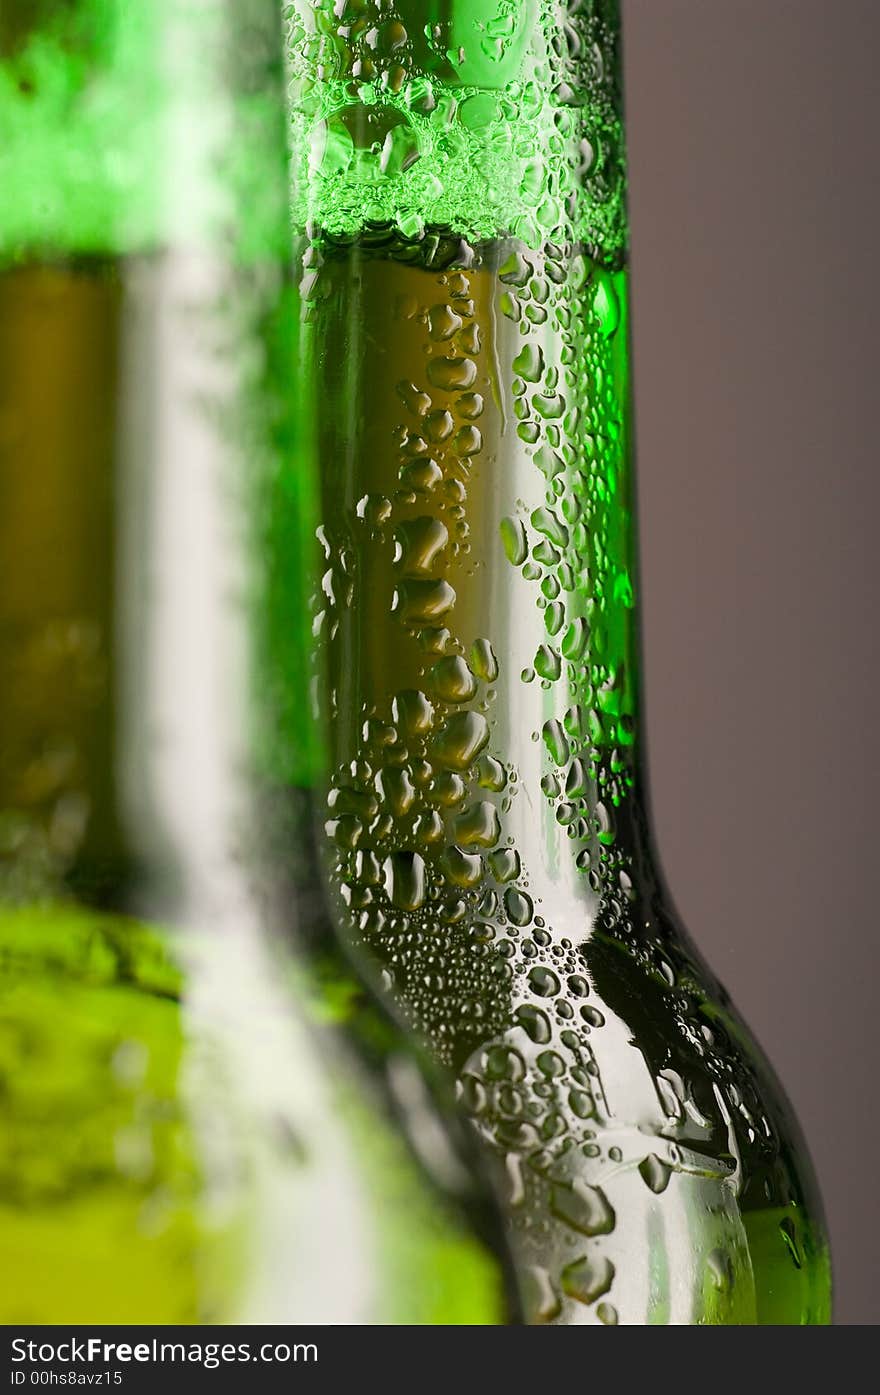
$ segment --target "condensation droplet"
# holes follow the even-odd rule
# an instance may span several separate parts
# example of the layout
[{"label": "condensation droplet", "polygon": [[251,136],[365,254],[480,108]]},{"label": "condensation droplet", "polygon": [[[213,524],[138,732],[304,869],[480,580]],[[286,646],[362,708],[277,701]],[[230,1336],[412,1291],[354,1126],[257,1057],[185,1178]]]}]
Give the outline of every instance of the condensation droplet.
[{"label": "condensation droplet", "polygon": [[544,372],[544,358],[542,349],[539,345],[527,342],[513,361],[513,371],[527,382],[533,384],[540,382]]},{"label": "condensation droplet", "polygon": [[438,304],[429,311],[428,319],[430,336],[436,341],[441,342],[449,340],[461,329],[463,322],[462,318],[447,304]]},{"label": "condensation droplet", "polygon": [[707,1266],[712,1284],[720,1292],[729,1292],[734,1286],[734,1267],[731,1257],[726,1251],[716,1248],[707,1255]]},{"label": "condensation droplet", "polygon": [[415,416],[422,417],[426,415],[432,405],[430,396],[416,387],[416,385],[408,381],[403,381],[397,384],[396,391],[406,407]]},{"label": "condensation droplet", "polygon": [[581,658],[585,650],[589,631],[586,620],[582,618],[576,618],[568,627],[563,638],[561,646],[564,657],[572,662]]},{"label": "condensation droplet", "polygon": [[571,1090],[568,1099],[569,1107],[577,1118],[584,1120],[591,1118],[595,1112],[595,1103],[591,1093],[583,1090]]},{"label": "condensation droplet", "polygon": [[477,374],[476,364],[472,359],[457,357],[448,358],[438,357],[430,360],[427,367],[428,381],[436,388],[447,391],[462,391],[472,387],[476,380]]},{"label": "condensation droplet", "polygon": [[438,698],[449,703],[461,703],[469,701],[476,695],[477,687],[474,677],[463,658],[456,656],[449,656],[442,659],[432,668],[430,676],[433,688]]},{"label": "condensation droplet", "polygon": [[447,849],[445,856],[445,864],[448,875],[453,883],[463,888],[473,887],[479,883],[482,873],[482,862],[480,856],[475,854],[467,854],[454,845]]},{"label": "condensation droplet", "polygon": [[455,713],[448,717],[436,740],[434,749],[437,759],[454,771],[466,772],[489,741],[489,729],[487,721],[480,713],[466,711]]},{"label": "condensation droplet", "polygon": [[561,724],[557,719],[550,719],[543,725],[543,735],[546,746],[551,757],[558,766],[566,765],[570,756],[570,751],[568,741]]},{"label": "condensation droplet", "polygon": [[659,1195],[665,1191],[669,1184],[673,1169],[655,1154],[648,1154],[639,1165],[639,1171],[644,1181],[651,1191]]},{"label": "condensation droplet", "polygon": [[532,1005],[520,1005],[514,1014],[517,1022],[522,1027],[533,1042],[538,1045],[547,1045],[551,1039],[551,1031],[550,1020],[542,1010]]},{"label": "condensation droplet", "polygon": [[570,1185],[553,1184],[550,1197],[550,1209],[555,1216],[577,1231],[589,1237],[612,1233],[615,1223],[615,1213],[601,1188],[577,1181]]},{"label": "condensation droplet", "polygon": [[585,763],[579,759],[575,759],[570,765],[566,783],[566,795],[570,798],[581,798],[587,793],[589,786],[589,778]]},{"label": "condensation droplet", "polygon": [[548,634],[552,637],[557,635],[564,624],[565,612],[563,604],[558,601],[554,601],[546,607],[544,614],[545,627]]},{"label": "condensation droplet", "polygon": [[384,866],[386,892],[393,905],[402,910],[415,911],[424,904],[426,885],[426,870],[424,861],[418,853],[401,851],[391,854],[386,860]]},{"label": "condensation droplet", "polygon": [[564,1267],[561,1277],[563,1290],[568,1296],[585,1305],[589,1305],[608,1292],[612,1285],[615,1271],[612,1262],[605,1256],[586,1257],[586,1256]]},{"label": "condensation droplet", "polygon": [[401,730],[410,735],[421,736],[427,734],[431,729],[433,721],[433,707],[425,695],[417,690],[404,690],[393,699],[392,714],[395,722]]},{"label": "condensation droplet", "polygon": [[580,1010],[581,1017],[588,1025],[597,1029],[604,1026],[605,1020],[604,1015],[597,1009],[591,1006],[583,1006]]},{"label": "condensation droplet", "polygon": [[507,784],[507,773],[504,766],[494,758],[484,753],[480,758],[477,765],[477,779],[481,787],[497,792],[503,791]]},{"label": "condensation droplet", "polygon": [[449,542],[448,530],[440,520],[429,516],[424,516],[402,522],[395,531],[401,548],[401,555],[398,566],[403,576],[418,579],[430,574]]},{"label": "condensation droplet", "polygon": [[541,1053],[537,1058],[536,1064],[541,1073],[551,1079],[559,1077],[565,1073],[565,1064],[561,1056],[556,1051],[547,1051]]},{"label": "condensation droplet", "polygon": [[553,1321],[561,1312],[561,1301],[553,1286],[549,1273],[544,1267],[529,1264],[524,1271],[524,1303],[529,1320],[536,1323],[547,1323]]},{"label": "condensation droplet", "polygon": [[506,517],[501,521],[500,528],[502,540],[506,555],[511,564],[518,566],[524,562],[528,554],[528,541],[524,525],[521,520]]},{"label": "condensation droplet", "polygon": [[427,580],[420,581],[414,580],[402,582],[395,591],[393,611],[405,625],[416,627],[439,623],[455,606],[456,594],[452,587],[443,578],[435,581]]},{"label": "condensation droplet", "polygon": [[506,913],[512,924],[522,929],[530,923],[533,915],[533,904],[529,896],[513,888],[508,888],[504,895],[504,904]]},{"label": "condensation droplet", "polygon": [[454,835],[457,843],[466,848],[476,846],[489,849],[494,846],[500,838],[500,821],[495,805],[487,801],[479,801],[454,820]]},{"label": "condensation droplet", "polygon": [[567,547],[569,540],[569,531],[552,510],[543,507],[534,511],[531,516],[531,521],[536,530],[542,534],[559,547]]},{"label": "condensation droplet", "polygon": [[541,645],[536,654],[534,662],[534,668],[538,675],[547,681],[556,681],[561,675],[561,660],[557,651],[548,645]]},{"label": "condensation droplet", "polygon": [[487,682],[493,682],[497,679],[499,670],[497,659],[491,643],[486,639],[478,639],[473,645],[471,651],[471,663],[474,673]]},{"label": "condensation droplet", "polygon": [[516,1083],[524,1079],[526,1072],[525,1064],[522,1056],[515,1048],[505,1045],[490,1047],[486,1054],[486,1074],[491,1079]]},{"label": "condensation droplet", "polygon": [[529,984],[533,991],[541,997],[552,997],[559,993],[561,985],[558,977],[553,971],[543,966],[536,966],[529,972]]},{"label": "condensation droplet", "polygon": [[526,1192],[522,1169],[522,1159],[516,1153],[510,1153],[506,1155],[505,1164],[508,1186],[508,1204],[511,1208],[515,1209],[523,1205],[526,1199]]},{"label": "condensation droplet", "polygon": [[380,772],[377,778],[377,788],[385,803],[396,817],[400,818],[407,814],[415,803],[416,793],[408,771],[395,768],[390,768]]},{"label": "condensation droplet", "polygon": [[502,883],[514,881],[519,877],[521,868],[520,857],[514,848],[498,849],[489,856],[489,867],[496,880]]}]

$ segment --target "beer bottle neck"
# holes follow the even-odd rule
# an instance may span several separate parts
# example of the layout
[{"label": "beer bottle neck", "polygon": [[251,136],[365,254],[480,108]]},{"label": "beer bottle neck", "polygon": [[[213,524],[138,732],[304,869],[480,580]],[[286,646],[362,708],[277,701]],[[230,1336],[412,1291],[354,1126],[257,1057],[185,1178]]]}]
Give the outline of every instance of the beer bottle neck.
[{"label": "beer bottle neck", "polygon": [[50,900],[71,895],[107,907],[178,911],[186,900],[234,902],[230,881],[242,896],[238,857],[251,829],[251,746],[261,722],[252,671],[254,615],[259,612],[259,539],[254,536],[261,478],[272,473],[274,446],[264,428],[277,400],[269,322],[286,314],[282,267],[226,268],[207,258],[174,252],[154,259],[79,256],[67,263],[34,262],[0,271],[0,425],[3,507],[0,511],[0,648],[5,666],[0,691],[0,901]]},{"label": "beer bottle neck", "polygon": [[610,886],[625,895],[640,816],[636,806],[636,656],[629,428],[626,274],[593,261],[577,248],[535,250],[513,240],[450,251],[447,265],[425,265],[363,242],[314,261],[314,291],[306,310],[304,365],[318,366],[320,387],[306,407],[322,477],[315,632],[323,641],[327,681],[320,705],[332,748],[326,827],[342,915],[385,960],[397,958],[394,946],[446,924],[474,933],[498,923],[550,925],[561,935],[586,932]]},{"label": "beer bottle neck", "polygon": [[14,425],[2,442],[4,498],[0,552],[3,562],[0,614],[6,671],[0,693],[4,759],[0,771],[0,807],[5,811],[6,844],[0,877],[0,895],[17,899],[47,894],[61,874],[88,866],[92,893],[100,899],[100,884],[116,877],[121,843],[116,815],[114,666],[116,653],[114,536],[116,411],[122,287],[113,262],[96,261],[73,269],[37,265],[6,271],[0,278],[0,416]]},{"label": "beer bottle neck", "polygon": [[285,430],[273,356],[284,355],[289,235],[278,10],[272,0],[159,1],[146,7],[113,0],[42,1],[4,8],[0,29],[0,127],[11,133],[3,154],[5,198],[0,214],[0,451],[4,468],[0,605],[0,642],[14,674],[0,693],[4,748],[0,768],[0,851],[14,896],[81,893],[91,900],[117,899],[135,861],[205,863],[208,839],[217,857],[227,811],[214,785],[242,788],[243,747],[251,734],[246,670],[252,614],[229,598],[250,586],[254,493]]}]

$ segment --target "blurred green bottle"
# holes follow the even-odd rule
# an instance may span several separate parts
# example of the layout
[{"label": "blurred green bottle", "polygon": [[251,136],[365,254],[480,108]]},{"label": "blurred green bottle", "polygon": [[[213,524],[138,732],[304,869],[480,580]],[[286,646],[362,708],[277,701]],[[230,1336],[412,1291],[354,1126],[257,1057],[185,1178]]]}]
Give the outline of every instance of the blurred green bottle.
[{"label": "blurred green bottle", "polygon": [[[338,969],[316,982],[277,934],[297,915],[271,847],[290,832],[289,810],[272,812],[273,677],[255,646],[267,600],[263,545],[270,498],[298,487],[292,462],[293,345],[280,11],[270,0],[79,0],[5,4],[0,13],[0,647],[0,1319],[4,1322],[500,1322],[509,1315],[500,1225],[460,1142],[438,1115],[408,1046]],[[347,1041],[356,1031],[362,1048],[356,1065]]]},{"label": "blurred green bottle", "polygon": [[451,1072],[496,1174],[535,1322],[656,1324],[820,1323],[829,1321],[829,1263],[821,1209],[804,1143],[778,1081],[679,924],[654,857],[640,755],[624,151],[617,0],[320,0],[287,5],[294,220],[300,247],[304,473],[319,477],[310,557],[318,700],[330,747],[320,835],[341,936],[368,978],[381,981],[414,1033]]}]

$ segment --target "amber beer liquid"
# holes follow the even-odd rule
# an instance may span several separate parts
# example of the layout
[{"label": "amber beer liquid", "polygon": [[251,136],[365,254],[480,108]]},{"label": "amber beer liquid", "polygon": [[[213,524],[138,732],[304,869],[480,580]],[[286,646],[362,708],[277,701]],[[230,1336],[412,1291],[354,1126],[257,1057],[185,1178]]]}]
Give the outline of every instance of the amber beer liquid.
[{"label": "amber beer liquid", "polygon": [[294,216],[300,239],[302,438],[298,460],[304,560],[312,573],[315,690],[329,755],[318,826],[338,929],[352,956],[456,1080],[460,1098],[495,1172],[533,1321],[570,1324],[797,1324],[829,1321],[829,1256],[809,1157],[779,1083],[679,922],[658,870],[647,818],[640,745],[626,230],[617,4],[463,0],[424,5],[349,3],[296,4],[288,9]]}]

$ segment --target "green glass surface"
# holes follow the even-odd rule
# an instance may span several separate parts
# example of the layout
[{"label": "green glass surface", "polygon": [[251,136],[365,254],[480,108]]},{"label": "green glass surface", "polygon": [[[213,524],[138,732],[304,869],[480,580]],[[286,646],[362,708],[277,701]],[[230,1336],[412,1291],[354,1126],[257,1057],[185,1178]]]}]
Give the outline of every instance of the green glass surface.
[{"label": "green glass surface", "polygon": [[[290,490],[276,511],[275,584],[279,595],[309,571],[313,716],[302,703],[285,730],[291,782],[315,786],[315,816],[340,937],[364,976],[380,985],[415,1035],[450,1072],[497,1178],[533,1321],[568,1323],[822,1323],[830,1320],[829,1261],[821,1210],[805,1145],[778,1081],[679,923],[653,854],[641,762],[623,134],[616,3],[494,0],[428,5],[348,0],[286,7],[291,74],[292,206],[299,247],[301,428]],[[306,654],[294,664],[270,610],[264,643],[299,694]],[[313,778],[324,741],[325,777]]]},{"label": "green glass surface", "polygon": [[[0,182],[0,736],[0,1320],[9,1323],[375,1322],[500,1323],[510,1313],[492,1208],[413,1080],[410,1048],[337,964],[317,976],[289,952],[288,922],[296,916],[267,848],[272,821],[249,822],[267,781],[286,778],[276,734],[293,703],[285,683],[253,667],[253,628],[267,600],[259,546],[272,492],[289,468],[295,325],[290,289],[279,11],[263,0],[73,0],[69,5],[4,4],[0,32]],[[442,1166],[405,1136],[410,1104],[442,1139]],[[386,1076],[410,1083],[395,1101]],[[354,1060],[353,1032],[370,1045]]]},{"label": "green glass surface", "polygon": [[75,906],[0,907],[0,1070],[4,1084],[4,1138],[0,1170],[0,1249],[3,1276],[0,1306],[5,1322],[188,1322],[201,1316],[198,1265],[211,1240],[197,1225],[199,1184],[194,1145],[177,1088],[182,1043],[179,1001],[180,981],[155,938],[133,923],[88,915]]},{"label": "green glass surface", "polygon": [[[259,1204],[259,1151],[248,1139],[242,1101],[211,1100],[227,1136],[218,1142],[200,1118],[204,1104],[187,1080],[188,1061],[199,1044],[187,1012],[187,972],[175,963],[181,937],[69,902],[0,907],[0,1077],[4,1086],[3,1145],[0,1151],[0,1313],[5,1323],[220,1323],[261,1320],[248,1289],[259,1264],[252,1236]],[[419,1169],[367,1073],[353,1073],[325,1024],[345,1025],[353,1007],[329,1012],[326,993],[312,998],[300,981],[289,986],[298,1015],[312,1020],[311,1039],[302,1040],[298,1068],[322,1078],[319,1107],[299,1108],[295,1089],[287,1117],[274,1120],[276,1148],[305,1207],[320,1195],[318,1173],[332,1147],[339,1195],[328,1199],[356,1215],[353,1234],[328,1216],[314,1226],[280,1217],[285,1243],[300,1251],[286,1294],[275,1294],[273,1310],[295,1323],[308,1300],[310,1320],[469,1325],[503,1321],[507,1308],[495,1258]],[[315,1233],[367,1279],[357,1290],[314,1277]],[[221,1206],[216,1199],[231,1168],[240,1173]],[[323,1309],[306,1296],[312,1282],[323,1283]]]}]

